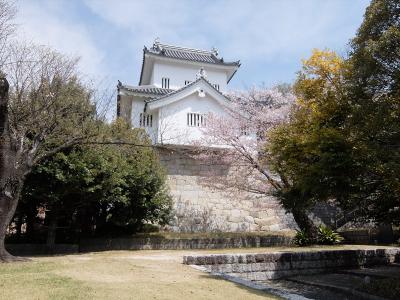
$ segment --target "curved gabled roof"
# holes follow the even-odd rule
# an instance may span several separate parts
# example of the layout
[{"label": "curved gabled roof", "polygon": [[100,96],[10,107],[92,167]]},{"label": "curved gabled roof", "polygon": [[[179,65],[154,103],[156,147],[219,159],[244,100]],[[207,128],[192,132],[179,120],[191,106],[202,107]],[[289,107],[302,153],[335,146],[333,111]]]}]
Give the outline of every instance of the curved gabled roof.
[{"label": "curved gabled roof", "polygon": [[151,109],[157,108],[172,102],[178,101],[184,98],[194,92],[197,91],[196,86],[203,84],[203,87],[209,89],[207,93],[211,95],[215,99],[221,103],[225,105],[229,105],[230,100],[222,93],[213,86],[208,80],[201,76],[196,80],[189,84],[179,89],[167,94],[147,100],[145,100],[145,112],[148,106]]},{"label": "curved gabled roof", "polygon": [[167,94],[162,95],[158,97],[153,98],[145,101],[147,103],[158,101],[176,94],[184,90],[189,88],[194,85],[198,82],[200,81],[204,81],[206,83],[215,91],[222,96],[228,100],[229,100],[226,96],[213,86],[207,79],[203,77],[199,77],[199,78],[192,82],[186,85],[179,89],[173,91]]},{"label": "curved gabled roof", "polygon": [[141,72],[139,81],[139,85],[141,85],[143,81],[145,63],[146,61],[146,56],[180,60],[189,62],[206,64],[211,65],[225,67],[229,67],[233,69],[230,73],[227,82],[229,82],[232,78],[241,64],[239,60],[231,62],[225,62],[223,58],[218,56],[218,51],[214,48],[210,51],[197,49],[193,48],[182,47],[164,44],[159,43],[157,39],[151,48],[144,46]]},{"label": "curved gabled roof", "polygon": [[215,64],[231,66],[240,66],[240,61],[228,62],[224,62],[224,59],[217,57],[217,51],[209,51],[191,48],[181,47],[164,44],[156,43],[149,49],[144,46],[144,52],[154,55],[183,60]]}]

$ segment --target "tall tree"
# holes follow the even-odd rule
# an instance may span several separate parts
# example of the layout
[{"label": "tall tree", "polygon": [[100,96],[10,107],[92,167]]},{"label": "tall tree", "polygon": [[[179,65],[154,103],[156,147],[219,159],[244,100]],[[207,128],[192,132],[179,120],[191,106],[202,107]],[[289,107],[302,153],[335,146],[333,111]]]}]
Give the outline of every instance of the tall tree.
[{"label": "tall tree", "polygon": [[331,51],[315,51],[310,59],[306,60],[295,85],[295,91],[297,102],[293,110],[289,124],[278,128],[273,134],[271,141],[275,169],[284,169],[297,183],[281,196],[288,199],[304,195],[313,201],[330,199],[334,200],[345,209],[354,209],[358,217],[380,223],[400,224],[400,144],[400,92],[399,88],[400,70],[400,5],[398,1],[384,0],[374,0],[367,9],[364,20],[351,44],[351,50],[348,58],[343,60]]},{"label": "tall tree", "polygon": [[400,224],[400,171],[400,2],[395,0],[373,0],[366,11],[364,20],[351,44],[351,49],[349,60],[351,71],[348,75],[348,92],[352,110],[347,125],[349,139],[360,151],[358,158],[358,164],[363,166],[363,171],[360,175],[360,197],[358,204],[363,206],[365,216],[380,222]]},{"label": "tall tree", "polygon": [[310,209],[318,202],[333,199],[343,202],[352,191],[352,178],[356,178],[357,167],[354,161],[352,145],[348,142],[346,134],[343,129],[349,111],[349,107],[346,100],[345,79],[347,68],[345,61],[332,51],[326,50],[314,50],[312,56],[308,59],[303,61],[303,66],[294,85],[294,91],[297,97],[296,102],[291,109],[289,122],[277,127],[269,133],[270,142],[267,146],[268,156],[272,169],[276,172],[283,175],[290,184],[278,192],[278,196],[287,208],[297,205],[304,210]]},{"label": "tall tree", "polygon": [[[111,144],[127,144],[131,146],[142,146],[120,140],[104,141],[99,132],[99,116],[94,102],[99,103],[102,99],[90,88],[82,80],[77,69],[77,59],[65,56],[49,48],[28,43],[8,43],[8,38],[13,31],[12,19],[15,13],[15,8],[12,3],[5,0],[0,0],[0,126],[0,136],[1,140],[0,157],[0,261],[11,261],[17,259],[8,253],[5,248],[4,241],[8,225],[17,206],[25,179],[36,164],[62,150],[86,141],[97,142]],[[94,137],[98,137],[98,141],[92,141]]]},{"label": "tall tree", "polygon": [[60,150],[82,141],[95,133],[96,124],[90,90],[82,84],[77,75],[76,60],[68,58],[50,49],[27,44],[19,44],[8,47],[8,56],[9,62],[4,69],[7,73],[11,88],[8,90],[7,80],[3,79],[1,120],[3,125],[2,132],[2,160],[0,194],[0,260],[6,261],[15,259],[4,249],[4,240],[8,224],[11,220],[16,208],[25,177],[40,160],[55,153]]},{"label": "tall tree", "polygon": [[7,227],[13,216],[17,205],[17,201],[13,201],[13,198],[19,194],[22,184],[14,175],[13,168],[16,161],[16,153],[11,150],[12,146],[10,139],[9,132],[8,112],[9,88],[8,81],[3,77],[0,81],[0,260],[6,260],[10,257],[5,249],[4,242]]},{"label": "tall tree", "polygon": [[0,0],[0,261],[4,260],[10,257],[4,246],[4,241],[6,230],[18,203],[12,201],[13,194],[18,193],[12,186],[15,179],[12,175],[12,169],[16,159],[14,152],[10,151],[12,146],[10,137],[9,118],[9,84],[4,74],[4,66],[7,55],[6,54],[7,40],[13,32],[13,27],[12,20],[15,14],[15,8],[6,1],[4,0]]}]

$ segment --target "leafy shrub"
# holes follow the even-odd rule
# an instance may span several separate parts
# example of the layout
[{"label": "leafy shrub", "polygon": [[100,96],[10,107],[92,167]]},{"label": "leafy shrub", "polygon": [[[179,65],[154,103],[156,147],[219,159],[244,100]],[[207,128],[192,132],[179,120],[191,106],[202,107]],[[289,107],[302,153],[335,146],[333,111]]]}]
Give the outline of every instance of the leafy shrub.
[{"label": "leafy shrub", "polygon": [[332,245],[337,244],[343,241],[343,237],[342,237],[336,232],[329,228],[325,226],[321,225],[318,230],[318,244],[328,245]]},{"label": "leafy shrub", "polygon": [[311,238],[310,237],[307,232],[303,230],[301,231],[297,231],[297,232],[294,238],[294,243],[299,246],[307,246],[312,244],[316,242],[317,244],[326,245],[332,245],[337,244],[343,241],[343,237],[342,237],[336,232],[329,228],[325,226],[321,225],[318,229],[318,237],[317,241],[316,241]]},{"label": "leafy shrub", "polygon": [[295,236],[294,239],[294,243],[299,246],[306,246],[311,244],[312,242],[308,234],[303,230],[299,231],[297,231]]}]

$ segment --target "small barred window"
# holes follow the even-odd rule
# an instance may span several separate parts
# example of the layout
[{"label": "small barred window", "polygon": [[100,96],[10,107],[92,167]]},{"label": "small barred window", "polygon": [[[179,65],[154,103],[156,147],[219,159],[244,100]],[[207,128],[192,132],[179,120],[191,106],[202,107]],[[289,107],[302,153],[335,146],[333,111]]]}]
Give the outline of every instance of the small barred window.
[{"label": "small barred window", "polygon": [[190,127],[205,127],[206,125],[206,115],[197,113],[188,113],[187,116],[187,125]]},{"label": "small barred window", "polygon": [[152,127],[152,123],[153,119],[151,114],[149,114],[141,113],[140,116],[140,127]]},{"label": "small barred window", "polygon": [[162,78],[162,88],[164,88],[169,89],[170,83],[170,79],[168,78]]}]

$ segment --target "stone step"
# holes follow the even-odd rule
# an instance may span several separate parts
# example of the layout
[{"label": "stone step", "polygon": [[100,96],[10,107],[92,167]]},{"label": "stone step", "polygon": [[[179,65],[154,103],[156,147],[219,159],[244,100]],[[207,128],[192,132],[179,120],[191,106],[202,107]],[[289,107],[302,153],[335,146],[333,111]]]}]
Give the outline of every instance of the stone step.
[{"label": "stone step", "polygon": [[346,274],[342,274],[332,273],[330,274],[323,274],[313,275],[297,276],[292,278],[288,278],[285,280],[292,281],[298,283],[330,290],[343,293],[351,297],[357,297],[358,299],[377,300],[388,300],[378,296],[365,293],[361,290],[364,283],[362,278],[352,275]]},{"label": "stone step", "polygon": [[390,265],[386,266],[383,266],[371,268],[354,269],[341,271],[341,273],[362,277],[364,278],[366,276],[380,278],[396,278],[400,279],[400,268],[396,266]]},{"label": "stone step", "polygon": [[292,294],[296,295],[290,298],[284,295],[283,299],[291,299],[295,300],[302,299],[327,300],[339,300],[337,299],[346,300],[361,300],[357,297],[349,296],[340,292],[334,291],[327,289],[315,286],[308,285],[286,280],[265,280],[261,281],[253,281],[256,283],[269,289],[274,288],[279,290],[287,294]]}]

